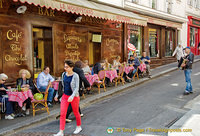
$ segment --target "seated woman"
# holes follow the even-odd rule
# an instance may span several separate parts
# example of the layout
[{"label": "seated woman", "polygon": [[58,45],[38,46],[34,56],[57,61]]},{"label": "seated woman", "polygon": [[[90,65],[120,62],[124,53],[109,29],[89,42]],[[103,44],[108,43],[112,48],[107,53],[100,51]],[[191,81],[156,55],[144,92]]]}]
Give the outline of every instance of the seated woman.
[{"label": "seated woman", "polygon": [[88,65],[88,60],[84,60],[83,63],[83,68],[82,69],[85,75],[90,74],[91,74],[91,71],[89,66]]},{"label": "seated woman", "polygon": [[13,103],[8,100],[8,98],[2,96],[8,94],[6,93],[6,89],[10,88],[9,89],[11,88],[9,86],[8,88],[4,85],[5,81],[9,78],[8,77],[6,74],[2,73],[1,75],[0,73],[0,102],[4,104],[3,105],[5,104],[6,112],[5,110],[6,116],[5,114],[5,119],[9,119],[10,120],[15,118],[12,116],[13,112]]},{"label": "seated woman", "polygon": [[[31,78],[31,75],[29,71],[25,69],[21,69],[19,72],[19,77],[21,77],[17,79],[17,86],[20,86],[22,88],[28,88],[32,90],[34,89],[33,86],[34,88],[33,82]],[[26,111],[26,115],[29,115],[29,111],[31,103],[31,99],[29,97],[28,99],[24,101],[23,105],[22,110]]]},{"label": "seated woman", "polygon": [[117,56],[113,61],[113,68],[117,70],[117,73],[119,73],[119,66],[121,65],[120,61],[121,57],[119,56]]}]

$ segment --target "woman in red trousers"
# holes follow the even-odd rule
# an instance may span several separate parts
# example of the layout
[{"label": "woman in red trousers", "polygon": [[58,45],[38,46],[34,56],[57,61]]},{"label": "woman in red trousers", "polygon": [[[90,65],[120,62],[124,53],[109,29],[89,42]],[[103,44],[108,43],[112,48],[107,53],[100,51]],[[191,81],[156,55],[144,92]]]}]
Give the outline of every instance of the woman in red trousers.
[{"label": "woman in red trousers", "polygon": [[72,61],[68,60],[66,60],[64,66],[65,72],[63,72],[62,77],[62,84],[64,89],[64,93],[61,100],[60,115],[60,131],[56,134],[53,135],[56,136],[64,136],[64,132],[66,120],[65,120],[68,107],[71,102],[72,109],[74,114],[76,118],[76,120],[77,126],[75,132],[74,130],[74,134],[78,134],[81,130],[82,132],[81,123],[81,118],[79,112],[79,103],[80,99],[78,89],[79,91],[79,77],[77,73],[73,72],[74,63]]}]

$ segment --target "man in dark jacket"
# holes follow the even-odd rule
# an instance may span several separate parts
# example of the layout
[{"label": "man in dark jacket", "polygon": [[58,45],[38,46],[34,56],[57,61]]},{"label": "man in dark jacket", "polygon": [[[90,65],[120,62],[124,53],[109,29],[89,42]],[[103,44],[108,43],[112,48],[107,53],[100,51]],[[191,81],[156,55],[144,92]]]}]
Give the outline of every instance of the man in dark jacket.
[{"label": "man in dark jacket", "polygon": [[191,52],[190,47],[186,47],[185,49],[185,53],[187,54],[185,57],[185,63],[184,63],[180,66],[184,68],[185,80],[187,84],[186,87],[184,94],[187,95],[191,93],[193,93],[192,85],[191,80],[192,66],[194,59],[194,54]]},{"label": "man in dark jacket", "polygon": [[95,64],[93,68],[94,74],[98,74],[100,70],[103,70],[103,66],[105,62],[106,61],[102,60],[101,61]]}]

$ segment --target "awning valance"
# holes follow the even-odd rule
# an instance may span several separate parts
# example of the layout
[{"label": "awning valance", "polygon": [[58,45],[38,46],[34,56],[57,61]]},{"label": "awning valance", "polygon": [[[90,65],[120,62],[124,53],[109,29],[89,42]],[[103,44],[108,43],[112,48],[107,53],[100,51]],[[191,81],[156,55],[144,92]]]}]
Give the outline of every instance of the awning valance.
[{"label": "awning valance", "polygon": [[21,1],[19,2],[23,3],[27,2],[29,4],[35,4],[33,5],[38,6],[55,9],[60,11],[60,10],[64,12],[73,13],[81,15],[89,16],[103,19],[110,20],[114,21],[121,22],[125,23],[138,25],[145,26],[147,25],[147,19],[139,16],[140,15],[135,14],[135,13],[116,8],[93,2],[84,0],[12,0],[15,2]]}]

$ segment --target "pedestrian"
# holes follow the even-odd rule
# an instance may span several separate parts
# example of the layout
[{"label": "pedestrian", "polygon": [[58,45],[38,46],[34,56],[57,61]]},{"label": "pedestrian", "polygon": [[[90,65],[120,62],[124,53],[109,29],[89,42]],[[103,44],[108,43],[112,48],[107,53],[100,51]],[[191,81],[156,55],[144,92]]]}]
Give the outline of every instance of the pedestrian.
[{"label": "pedestrian", "polygon": [[175,56],[176,53],[176,57],[178,62],[179,64],[179,62],[182,56],[183,57],[184,57],[183,48],[181,44],[181,42],[179,42],[178,46],[177,46],[172,55],[173,56]]},{"label": "pedestrian", "polygon": [[186,83],[186,88],[184,94],[187,95],[191,93],[193,93],[192,85],[191,80],[192,66],[194,59],[194,54],[191,52],[190,47],[186,47],[185,50],[186,56],[184,57],[184,61],[185,60],[181,66],[183,68],[184,68],[185,79]]},{"label": "pedestrian", "polygon": [[80,99],[79,94],[79,77],[77,73],[73,72],[74,64],[72,61],[68,60],[66,60],[64,66],[65,72],[62,73],[62,77],[65,77],[62,79],[62,83],[64,87],[64,93],[62,96],[60,110],[60,131],[56,134],[53,135],[56,136],[64,136],[64,132],[66,120],[65,120],[67,112],[68,107],[70,102],[73,110],[73,112],[76,118],[76,122],[77,126],[75,131],[72,133],[77,134],[81,131],[82,131],[81,124],[81,118],[79,112],[79,103]]}]

